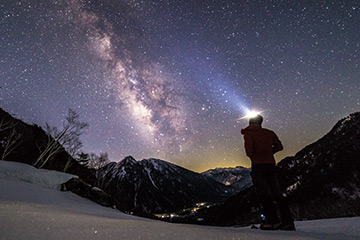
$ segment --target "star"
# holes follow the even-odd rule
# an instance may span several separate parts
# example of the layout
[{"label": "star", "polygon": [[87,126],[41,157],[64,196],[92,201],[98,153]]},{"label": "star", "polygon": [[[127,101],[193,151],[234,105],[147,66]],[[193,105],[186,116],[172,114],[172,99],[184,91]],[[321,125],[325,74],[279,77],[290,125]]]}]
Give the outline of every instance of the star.
[{"label": "star", "polygon": [[283,2],[255,1],[251,2],[230,0],[220,4],[215,1],[200,1],[195,4],[185,1],[73,1],[16,2],[6,1],[1,4],[3,14],[0,32],[0,94],[1,108],[31,124],[61,126],[64,115],[70,107],[76,110],[82,120],[89,123],[89,129],[82,137],[84,152],[108,152],[110,160],[118,161],[129,155],[139,159],[153,157],[163,159],[196,171],[203,171],[213,167],[251,166],[242,148],[241,128],[246,126],[251,113],[264,115],[264,126],[274,129],[284,144],[285,150],[277,154],[277,161],[296,152],[325,134],[339,119],[359,110],[360,100],[359,64],[360,60],[358,34],[360,26],[359,4],[356,0],[344,1]]}]

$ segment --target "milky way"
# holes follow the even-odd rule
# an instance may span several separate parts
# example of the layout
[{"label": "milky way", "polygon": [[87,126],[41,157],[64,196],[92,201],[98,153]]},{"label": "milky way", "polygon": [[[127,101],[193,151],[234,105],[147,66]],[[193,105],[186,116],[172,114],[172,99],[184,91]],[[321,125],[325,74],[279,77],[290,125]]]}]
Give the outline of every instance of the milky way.
[{"label": "milky way", "polygon": [[0,35],[0,103],[2,108],[27,122],[44,126],[46,122],[60,127],[68,108],[73,108],[90,127],[82,138],[85,152],[108,152],[111,160],[118,161],[130,154],[138,159],[153,157],[163,159],[197,171],[218,167],[227,167],[239,165],[249,166],[249,161],[244,153],[240,129],[247,125],[247,120],[242,118],[248,110],[254,109],[261,112],[265,119],[264,127],[276,130],[286,149],[276,156],[277,160],[295,153],[327,133],[338,120],[353,112],[360,110],[360,3],[354,0],[346,1],[230,1],[140,1],[136,0],[102,1],[44,1],[27,0],[1,2]]},{"label": "milky way", "polygon": [[[82,27],[87,33],[89,49],[93,51],[103,65],[103,69],[108,75],[104,79],[109,88],[114,90],[114,94],[117,102],[125,107],[121,108],[129,118],[128,124],[133,123],[134,127],[139,131],[146,142],[156,148],[167,148],[169,152],[181,150],[188,143],[184,139],[186,132],[186,126],[185,124],[186,114],[181,103],[181,98],[177,93],[176,83],[172,77],[163,70],[164,67],[148,60],[144,57],[139,59],[131,50],[127,43],[130,37],[115,32],[113,24],[105,20],[100,18],[94,13],[84,10],[84,5],[74,4],[70,4],[69,12],[74,23]],[[140,68],[134,61],[140,61]]]}]

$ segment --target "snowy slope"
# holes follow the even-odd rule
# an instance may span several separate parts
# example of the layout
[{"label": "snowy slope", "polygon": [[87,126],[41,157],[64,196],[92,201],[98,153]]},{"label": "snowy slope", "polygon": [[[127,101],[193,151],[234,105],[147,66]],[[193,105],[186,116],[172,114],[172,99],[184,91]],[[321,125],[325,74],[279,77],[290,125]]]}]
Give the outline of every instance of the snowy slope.
[{"label": "snowy slope", "polygon": [[65,182],[76,176],[69,174],[50,170],[42,169],[38,169],[29,165],[16,163],[17,162],[0,161],[0,177],[10,179],[16,179],[35,184],[49,188],[60,189],[60,185]]},{"label": "snowy slope", "polygon": [[[27,176],[29,168],[25,165],[0,161],[0,239],[19,239],[40,240],[44,239],[59,240],[68,239],[66,240],[116,239],[120,240],[124,239],[194,239],[198,240],[207,239],[246,239],[250,240],[261,239],[331,239],[351,240],[360,238],[360,218],[349,218],[313,221],[297,222],[297,232],[285,232],[281,231],[267,232],[245,228],[208,227],[204,226],[174,224],[145,219],[124,214],[113,209],[102,207],[88,200],[68,192],[61,192],[53,188],[51,183],[48,187],[41,182],[53,182],[48,179],[60,179],[66,176],[60,173],[61,177],[57,177],[57,172],[49,173],[30,169],[31,178]],[[9,174],[14,168],[18,174]]]}]

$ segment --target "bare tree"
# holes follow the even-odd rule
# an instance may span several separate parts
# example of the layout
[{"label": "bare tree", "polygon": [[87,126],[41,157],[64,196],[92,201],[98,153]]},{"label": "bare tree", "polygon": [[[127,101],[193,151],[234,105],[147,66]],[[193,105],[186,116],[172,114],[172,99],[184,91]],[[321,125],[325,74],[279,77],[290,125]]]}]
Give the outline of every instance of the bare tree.
[{"label": "bare tree", "polygon": [[99,188],[104,188],[104,179],[102,175],[103,175],[103,167],[107,165],[110,161],[109,160],[108,153],[106,152],[104,153],[100,153],[100,156],[97,155],[93,153],[90,153],[89,158],[89,162],[88,167],[90,168],[94,168],[96,171],[96,180],[95,185],[101,187]]},{"label": "bare tree", "polygon": [[80,137],[74,137],[64,144],[63,147],[65,148],[69,155],[67,162],[64,168],[64,172],[74,163],[73,159],[75,159],[83,145],[79,138]]},{"label": "bare tree", "polygon": [[18,122],[14,122],[16,121],[10,119],[7,121],[4,120],[6,119],[2,119],[0,122],[0,132],[5,131],[9,129],[14,128],[17,124],[18,126]]},{"label": "bare tree", "polygon": [[21,144],[22,140],[22,134],[17,131],[15,127],[18,123],[14,121],[10,120],[6,122],[2,120],[0,123],[0,132],[8,130],[9,134],[2,139],[0,143],[3,151],[1,158],[2,159],[4,159],[11,153]]},{"label": "bare tree", "polygon": [[90,153],[89,155],[89,159],[87,167],[90,168],[99,169],[103,167],[110,162],[109,158],[109,154],[106,152],[102,153],[100,153],[100,156],[99,156],[94,153]]},{"label": "bare tree", "polygon": [[88,124],[79,120],[79,115],[73,110],[69,108],[68,113],[65,117],[66,120],[63,124],[62,130],[58,130],[56,127],[52,127],[46,124],[46,130],[48,138],[47,143],[43,146],[38,148],[43,149],[41,153],[37,159],[33,164],[35,166],[41,168],[56,154],[62,151],[66,150],[70,151],[75,157],[76,152],[80,149],[82,145],[80,140],[80,136],[84,133],[88,126]]}]

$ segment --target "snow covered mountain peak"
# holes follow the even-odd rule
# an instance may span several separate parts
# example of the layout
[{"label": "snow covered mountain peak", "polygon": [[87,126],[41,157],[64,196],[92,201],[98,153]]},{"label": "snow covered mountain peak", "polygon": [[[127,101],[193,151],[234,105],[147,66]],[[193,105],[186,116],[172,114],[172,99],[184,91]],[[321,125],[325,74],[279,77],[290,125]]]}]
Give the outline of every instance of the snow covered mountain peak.
[{"label": "snow covered mountain peak", "polygon": [[251,186],[252,184],[250,173],[250,168],[246,168],[241,166],[238,166],[234,168],[217,168],[208,170],[200,174],[209,177],[225,185],[234,187],[238,192],[242,190]]},{"label": "snow covered mountain peak", "polygon": [[150,158],[148,159],[143,159],[141,162],[142,165],[146,167],[149,167],[155,170],[159,171],[163,171],[164,169],[169,167],[170,163],[164,161],[159,159]]},{"label": "snow covered mountain peak", "polygon": [[150,159],[144,159],[139,162],[143,167],[152,170],[150,171],[155,171],[166,174],[176,173],[180,173],[182,171],[191,171],[186,169],[172,163],[163,160],[152,158],[148,158]]},{"label": "snow covered mountain peak", "polygon": [[119,162],[119,164],[124,165],[134,165],[138,163],[132,156],[128,156],[126,157],[122,160]]}]

